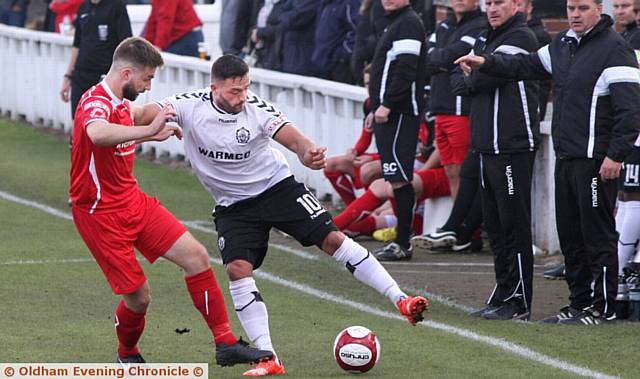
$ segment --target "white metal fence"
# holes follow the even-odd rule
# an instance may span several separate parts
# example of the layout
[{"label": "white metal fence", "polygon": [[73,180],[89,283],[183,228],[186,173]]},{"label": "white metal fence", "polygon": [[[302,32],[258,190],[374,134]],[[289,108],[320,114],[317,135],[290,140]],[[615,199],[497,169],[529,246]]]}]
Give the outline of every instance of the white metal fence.
[{"label": "white metal fence", "polygon": [[[70,132],[71,125],[69,105],[62,102],[58,94],[71,52],[71,38],[49,33],[32,31],[0,25],[0,114],[9,115],[15,119],[23,117],[29,122],[40,123]],[[362,118],[362,103],[367,94],[363,88],[312,78],[252,68],[252,89],[262,97],[272,102],[307,135],[319,144],[328,147],[329,155],[340,154],[353,145],[360,133]],[[541,150],[538,154],[534,181],[533,214],[535,243],[542,248],[554,251],[558,249],[555,225],[553,194],[553,165],[554,157],[549,136],[548,124],[544,124]],[[164,53],[165,67],[158,72],[153,82],[151,91],[142,95],[138,101],[142,103],[163,98],[174,94],[208,86],[209,80],[210,62]],[[297,178],[316,190],[319,196],[334,192],[321,172],[305,169],[294,154],[284,151]],[[174,139],[161,143],[146,143],[143,148],[158,155],[165,154],[175,157],[184,155],[183,142]]]}]

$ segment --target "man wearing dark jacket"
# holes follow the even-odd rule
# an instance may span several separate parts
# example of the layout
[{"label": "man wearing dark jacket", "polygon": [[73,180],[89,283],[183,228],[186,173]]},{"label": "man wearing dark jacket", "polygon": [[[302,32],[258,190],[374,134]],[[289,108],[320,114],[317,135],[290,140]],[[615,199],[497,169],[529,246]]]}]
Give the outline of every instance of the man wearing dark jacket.
[{"label": "man wearing dark jacket", "polygon": [[[531,225],[531,189],[533,165],[539,133],[537,82],[501,79],[476,71],[465,76],[458,68],[452,76],[453,91],[455,95],[471,96],[471,149],[480,154],[481,191],[485,226],[494,256],[496,286],[488,301],[488,306],[474,314],[484,319],[529,319],[532,296],[533,264]],[[517,0],[486,0],[487,17],[491,28],[478,37],[473,50],[474,54],[511,55],[522,54],[526,55],[537,50],[538,44],[535,35],[527,26],[523,15],[517,12]]]},{"label": "man wearing dark jacket", "polygon": [[634,0],[614,0],[613,5],[614,9],[615,21],[624,28],[620,35],[629,43],[634,50],[640,50],[640,30],[636,22],[636,10],[634,6]]},{"label": "man wearing dark jacket", "polygon": [[382,0],[389,20],[388,26],[378,42],[372,63],[369,92],[374,112],[374,133],[378,150],[380,154],[384,179],[391,183],[396,201],[396,212],[398,220],[396,240],[374,253],[379,260],[402,260],[411,259],[412,251],[409,241],[415,198],[414,188],[411,184],[418,136],[420,117],[422,113],[425,79],[426,49],[424,28],[420,19],[410,5],[409,0]]},{"label": "man wearing dark jacket", "polygon": [[356,30],[359,19],[359,12],[360,0],[323,0],[320,6],[315,34],[315,44],[312,59],[313,63],[318,69],[318,77],[350,84],[355,83],[355,79],[351,72],[350,65],[350,60],[353,50]]},{"label": "man wearing dark jacket", "polygon": [[571,292],[569,305],[561,309],[559,313],[544,320],[544,322],[586,325],[598,324],[615,319],[615,302],[617,287],[617,236],[613,215],[617,185],[622,163],[631,150],[640,128],[640,74],[635,54],[621,36],[611,29],[613,23],[609,15],[602,15],[602,0],[568,0],[566,9],[571,29],[558,34],[551,43],[532,54],[511,56],[495,55],[465,56],[457,61],[466,72],[475,69],[495,76],[519,79],[553,79],[555,99],[552,126],[552,137],[556,154],[555,187],[556,219],[561,248],[565,259],[567,281]]},{"label": "man wearing dark jacket", "polygon": [[469,53],[476,42],[476,37],[487,28],[486,18],[479,8],[477,0],[453,0],[454,14],[440,24],[435,33],[431,35],[428,47],[428,58],[427,73],[430,77],[431,93],[431,112],[436,115],[436,144],[450,185],[452,198],[455,199],[458,191],[460,168],[468,152],[470,139],[469,118],[470,100],[464,97],[453,95],[451,91],[450,80],[450,75],[455,66],[453,62],[458,58]]}]

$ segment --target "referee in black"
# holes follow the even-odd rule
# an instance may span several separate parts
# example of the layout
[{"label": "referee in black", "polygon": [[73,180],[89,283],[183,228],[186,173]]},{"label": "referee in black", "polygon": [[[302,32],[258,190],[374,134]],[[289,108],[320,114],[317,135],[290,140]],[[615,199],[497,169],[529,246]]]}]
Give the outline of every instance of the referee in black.
[{"label": "referee in black", "polygon": [[74,118],[77,105],[82,95],[94,85],[98,83],[109,70],[112,62],[113,53],[120,42],[125,39],[132,36],[131,26],[125,3],[121,0],[86,0],[79,9],[76,20],[74,22],[75,31],[71,56],[67,70],[64,76],[60,96],[65,103],[71,100],[71,113]]},{"label": "referee in black", "polygon": [[414,160],[416,155],[420,118],[423,108],[424,89],[426,78],[426,37],[422,21],[410,5],[410,0],[382,0],[389,23],[377,44],[372,62],[369,92],[374,112],[374,133],[378,150],[381,156],[383,176],[392,186],[396,202],[397,234],[395,241],[374,252],[379,260],[407,260],[412,258],[412,249],[409,241],[415,201],[415,193],[412,185]]},{"label": "referee in black", "polygon": [[570,29],[558,34],[551,43],[532,54],[511,56],[495,55],[466,56],[457,61],[466,72],[473,68],[494,76],[524,79],[552,79],[555,97],[553,110],[552,135],[556,156],[555,179],[555,197],[557,228],[566,267],[566,278],[570,291],[570,304],[562,308],[558,314],[547,318],[542,322],[584,325],[601,324],[615,319],[615,301],[618,281],[617,236],[613,214],[619,177],[622,163],[630,152],[640,126],[640,73],[634,52],[625,40],[611,28],[613,22],[609,15],[602,15],[602,0],[567,0],[567,13]]},{"label": "referee in black", "polygon": [[[496,285],[485,307],[472,315],[495,320],[529,319],[532,299],[533,265],[531,222],[531,190],[534,158],[539,139],[538,100],[538,85],[536,81],[518,81],[501,79],[476,71],[464,75],[458,67],[451,77],[454,95],[471,96],[471,150],[480,154],[480,172],[481,194],[485,228],[493,251]],[[476,55],[486,54],[505,55],[530,54],[538,49],[538,41],[532,30],[526,26],[524,14],[517,12],[519,0],[496,1],[486,0],[486,10],[490,28],[477,38],[473,51]]]}]

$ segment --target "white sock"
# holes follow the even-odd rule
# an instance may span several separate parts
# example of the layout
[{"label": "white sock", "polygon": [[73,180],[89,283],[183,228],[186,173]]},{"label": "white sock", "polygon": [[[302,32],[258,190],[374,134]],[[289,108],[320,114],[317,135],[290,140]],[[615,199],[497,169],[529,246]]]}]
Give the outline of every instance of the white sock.
[{"label": "white sock", "polygon": [[[618,249],[619,275],[623,275],[623,269],[632,258],[635,253],[637,241],[640,239],[640,201],[629,201],[625,202],[619,202],[619,206],[624,203],[623,210],[623,217],[620,221],[620,224],[616,223],[616,228],[619,232]],[[616,222],[618,222],[621,217],[616,216]]]},{"label": "white sock", "polygon": [[249,277],[234,281],[230,281],[229,286],[235,309],[240,322],[248,337],[255,345],[258,349],[272,351],[275,355],[270,336],[267,308],[261,297],[253,277]]},{"label": "white sock", "polygon": [[346,237],[342,244],[334,254],[333,256],[337,261],[345,264],[355,277],[361,282],[373,288],[386,297],[395,305],[399,299],[407,296],[399,287],[396,282],[389,274],[386,270],[369,251],[348,237]]},{"label": "white sock", "polygon": [[387,226],[387,228],[389,228],[397,226],[397,217],[394,215],[384,215],[385,222]]}]

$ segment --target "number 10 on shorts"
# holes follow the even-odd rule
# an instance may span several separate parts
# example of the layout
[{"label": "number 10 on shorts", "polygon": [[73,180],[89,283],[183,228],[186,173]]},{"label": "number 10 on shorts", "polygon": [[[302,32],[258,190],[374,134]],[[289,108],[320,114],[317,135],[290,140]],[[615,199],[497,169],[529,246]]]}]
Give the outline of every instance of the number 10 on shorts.
[{"label": "number 10 on shorts", "polygon": [[306,193],[296,199],[296,200],[309,214],[311,219],[317,218],[318,216],[326,211],[314,196],[308,193]]}]

